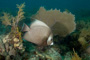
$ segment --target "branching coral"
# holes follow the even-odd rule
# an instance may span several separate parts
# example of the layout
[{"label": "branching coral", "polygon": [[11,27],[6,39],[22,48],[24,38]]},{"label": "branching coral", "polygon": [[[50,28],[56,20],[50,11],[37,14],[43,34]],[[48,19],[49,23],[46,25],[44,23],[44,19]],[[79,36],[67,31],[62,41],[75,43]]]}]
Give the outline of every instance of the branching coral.
[{"label": "branching coral", "polygon": [[62,11],[56,9],[54,10],[50,9],[52,10],[47,10],[43,7],[40,7],[39,11],[34,15],[31,17],[31,18],[40,20],[44,22],[50,27],[51,27],[54,34],[57,34],[61,36],[65,36],[70,33],[74,31],[75,29],[75,25],[76,27],[75,20],[74,22],[75,18],[74,15],[65,11],[64,12],[60,12]]}]

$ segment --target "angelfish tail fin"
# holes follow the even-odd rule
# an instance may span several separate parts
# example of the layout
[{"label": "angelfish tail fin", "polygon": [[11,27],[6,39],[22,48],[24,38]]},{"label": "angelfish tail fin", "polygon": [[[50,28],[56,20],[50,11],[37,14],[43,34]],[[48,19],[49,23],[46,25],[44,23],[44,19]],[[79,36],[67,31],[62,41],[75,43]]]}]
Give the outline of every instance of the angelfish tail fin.
[{"label": "angelfish tail fin", "polygon": [[24,23],[21,31],[26,32],[24,31],[29,31],[30,27],[29,29],[29,26],[28,26]]}]

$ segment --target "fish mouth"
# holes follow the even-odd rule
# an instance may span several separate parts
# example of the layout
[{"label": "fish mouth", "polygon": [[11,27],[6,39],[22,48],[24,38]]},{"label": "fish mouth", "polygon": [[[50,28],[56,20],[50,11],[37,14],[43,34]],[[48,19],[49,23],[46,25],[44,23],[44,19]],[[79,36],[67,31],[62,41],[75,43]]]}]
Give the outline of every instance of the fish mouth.
[{"label": "fish mouth", "polygon": [[53,42],[49,45],[53,45],[54,43]]}]

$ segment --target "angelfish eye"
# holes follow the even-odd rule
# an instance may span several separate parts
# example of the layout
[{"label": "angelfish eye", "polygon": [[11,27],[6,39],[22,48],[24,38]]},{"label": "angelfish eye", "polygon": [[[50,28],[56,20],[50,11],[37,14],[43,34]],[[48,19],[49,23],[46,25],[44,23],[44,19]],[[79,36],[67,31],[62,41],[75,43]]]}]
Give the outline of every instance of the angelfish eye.
[{"label": "angelfish eye", "polygon": [[53,41],[53,39],[50,40]]}]

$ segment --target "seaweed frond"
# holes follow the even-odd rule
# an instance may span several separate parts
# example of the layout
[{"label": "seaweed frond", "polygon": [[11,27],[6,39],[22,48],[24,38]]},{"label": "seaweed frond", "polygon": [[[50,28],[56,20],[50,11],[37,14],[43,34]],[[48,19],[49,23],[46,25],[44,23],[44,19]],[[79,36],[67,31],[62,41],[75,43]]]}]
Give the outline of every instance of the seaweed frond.
[{"label": "seaweed frond", "polygon": [[17,3],[17,8],[19,9],[18,13],[16,17],[16,21],[17,23],[23,19],[25,18],[24,15],[25,11],[24,13],[23,8],[25,7],[25,3],[18,5]]},{"label": "seaweed frond", "polygon": [[4,12],[2,17],[1,18],[2,24],[7,25],[5,26],[10,25],[11,25],[11,15],[8,13]]},{"label": "seaweed frond", "polygon": [[90,41],[90,27],[86,27],[88,28],[84,28],[80,30],[80,34],[78,40],[80,44],[81,44],[83,49],[85,50],[87,46],[88,47],[90,44],[89,45]]},{"label": "seaweed frond", "polygon": [[73,54],[72,59],[73,60],[82,60],[75,51],[73,47],[74,56]]}]

